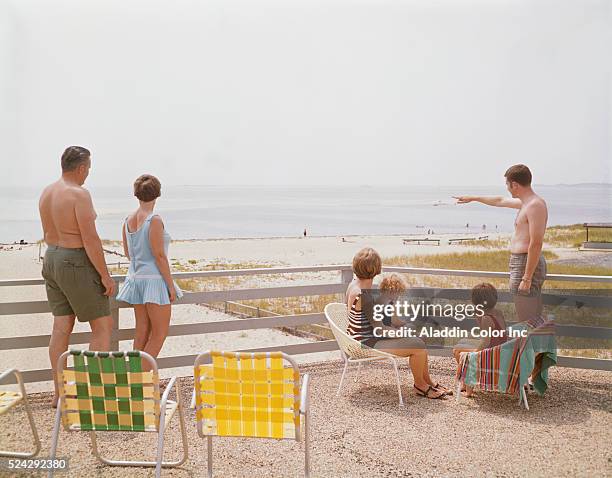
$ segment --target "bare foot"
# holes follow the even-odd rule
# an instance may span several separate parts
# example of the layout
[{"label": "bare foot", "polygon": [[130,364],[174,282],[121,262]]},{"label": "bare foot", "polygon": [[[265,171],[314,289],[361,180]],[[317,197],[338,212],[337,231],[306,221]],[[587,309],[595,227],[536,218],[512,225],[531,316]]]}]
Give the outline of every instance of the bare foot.
[{"label": "bare foot", "polygon": [[464,390],[461,391],[465,391],[465,395],[463,395],[467,398],[471,398],[475,396],[476,395],[474,392],[474,388],[469,386],[466,386]]},{"label": "bare foot", "polygon": [[52,408],[56,409],[58,405],[58,401],[59,397],[56,395],[54,395],[51,404]]}]

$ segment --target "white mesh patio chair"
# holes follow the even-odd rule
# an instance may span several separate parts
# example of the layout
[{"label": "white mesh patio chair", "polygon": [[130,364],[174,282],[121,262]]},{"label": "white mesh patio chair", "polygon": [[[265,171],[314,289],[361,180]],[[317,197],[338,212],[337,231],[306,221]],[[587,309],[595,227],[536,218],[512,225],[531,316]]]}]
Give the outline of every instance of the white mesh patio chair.
[{"label": "white mesh patio chair", "polygon": [[[26,391],[20,371],[14,369],[10,369],[0,374],[0,383],[12,375],[14,375],[19,388],[19,392],[0,390],[0,415],[4,414],[18,405],[18,404],[23,403],[28,419],[34,442],[34,449],[29,452],[25,452],[4,450],[0,450],[0,457],[31,458],[37,455],[40,450],[40,441],[30,408],[28,403]],[[5,432],[6,431],[0,431],[0,439]]]},{"label": "white mesh patio chair", "polygon": [[397,362],[398,356],[379,350],[368,347],[359,342],[349,335],[347,331],[348,323],[348,313],[346,304],[342,303],[331,303],[325,306],[324,312],[333,334],[338,344],[342,358],[344,362],[344,367],[337,392],[337,396],[340,394],[347,370],[350,364],[358,364],[358,369],[354,380],[357,381],[357,377],[361,364],[365,362],[382,361],[380,360],[390,361],[393,366],[395,373],[399,398],[399,406],[403,408],[404,404],[401,389],[399,372]]}]

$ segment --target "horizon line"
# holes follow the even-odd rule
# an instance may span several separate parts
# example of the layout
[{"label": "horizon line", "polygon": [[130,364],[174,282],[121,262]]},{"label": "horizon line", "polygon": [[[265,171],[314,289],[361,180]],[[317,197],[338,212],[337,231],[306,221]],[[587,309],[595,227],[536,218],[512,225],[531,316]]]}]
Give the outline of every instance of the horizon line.
[{"label": "horizon line", "polygon": [[[290,187],[307,188],[311,187],[330,188],[334,187],[349,188],[369,187],[373,188],[390,187],[388,188],[409,187],[446,187],[450,188],[491,187],[504,187],[504,183],[488,184],[449,184],[431,183],[409,184],[369,184],[365,183],[361,184],[295,184],[291,183],[285,184],[272,184],[258,183],[244,184],[238,183],[218,184],[202,183],[198,184],[178,183],[163,183],[167,187],[283,187],[285,188]],[[612,186],[612,182],[580,182],[576,183],[534,183],[532,187],[566,186],[570,187],[575,186]],[[117,184],[89,184],[85,183],[83,187],[118,187]],[[27,186],[32,188],[45,187],[46,183]],[[5,187],[17,187],[22,188],[25,186],[11,185],[5,185]]]},{"label": "horizon line", "polygon": [[[276,184],[254,183],[247,184],[241,183],[215,184],[207,183],[166,183],[167,186],[180,187],[275,187],[416,187],[499,187],[500,183],[494,184],[467,184],[463,185],[459,184],[423,183],[417,184],[369,184],[365,183],[359,184],[316,184],[312,183],[296,184],[292,183],[286,184]],[[534,183],[532,187],[547,186],[584,186],[588,185],[603,186],[612,186],[612,182],[580,182],[578,183]],[[99,184],[95,186],[112,187],[116,187],[116,184]],[[501,186],[505,186],[502,182]]]}]

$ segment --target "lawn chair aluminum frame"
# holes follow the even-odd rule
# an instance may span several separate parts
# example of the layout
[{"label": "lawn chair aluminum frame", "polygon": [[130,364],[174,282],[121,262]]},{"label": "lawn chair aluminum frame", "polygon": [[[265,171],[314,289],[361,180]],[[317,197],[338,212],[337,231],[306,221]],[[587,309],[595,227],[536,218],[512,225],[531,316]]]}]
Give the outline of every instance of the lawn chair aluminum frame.
[{"label": "lawn chair aluminum frame", "polygon": [[28,419],[34,442],[34,450],[30,452],[23,452],[4,450],[0,450],[0,457],[27,458],[31,458],[35,456],[39,453],[41,446],[40,440],[29,404],[22,376],[20,371],[16,369],[9,369],[0,374],[0,383],[7,379],[9,376],[14,375],[19,388],[19,392],[12,392],[0,391],[0,415],[2,415],[18,405],[19,403],[23,403]]},{"label": "lawn chair aluminum frame", "polygon": [[339,396],[342,388],[347,370],[350,364],[356,363],[358,367],[354,380],[356,383],[362,363],[366,363],[383,360],[390,361],[394,369],[396,379],[399,398],[399,406],[404,408],[404,403],[402,395],[400,378],[397,360],[398,356],[366,346],[349,335],[347,331],[348,323],[348,315],[346,303],[330,303],[325,306],[324,312],[333,334],[338,344],[342,358],[344,362],[344,367],[336,395]]},{"label": "lawn chair aluminum frame", "polygon": [[[171,378],[160,400],[158,370],[155,359],[150,355],[142,351],[116,352],[76,351],[66,351],[59,357],[57,367],[57,377],[60,393],[55,421],[50,458],[55,459],[59,437],[60,428],[63,423],[65,431],[90,431],[92,454],[102,463],[113,466],[140,467],[156,467],[155,478],[161,477],[161,467],[176,467],[181,465],[188,459],[188,447],[180,385],[175,376]],[[71,408],[77,402],[83,402],[77,395],[77,399],[67,397],[70,385],[65,379],[76,375],[76,381],[73,389],[77,390],[79,378],[77,371],[66,369],[69,356],[81,356],[90,359],[103,359],[108,358],[121,359],[137,357],[149,365],[151,372],[138,372],[143,376],[151,373],[150,381],[143,380],[135,385],[124,377],[123,384],[130,387],[129,396],[123,397],[129,404],[128,414],[135,412],[134,402],[147,400],[153,401],[154,417],[153,423],[146,424],[143,411],[142,425],[135,425],[133,421],[128,425],[108,425],[108,415],[105,415],[106,425],[93,424],[97,429],[84,430],[80,428],[70,429],[70,411],[67,407],[67,400],[71,400]],[[158,436],[155,461],[139,461],[115,460],[102,456],[99,451],[96,438],[96,431],[125,432],[156,432]],[[163,461],[164,433],[177,409],[178,411],[183,450],[182,458],[172,461]],[[117,393],[120,373],[116,372],[103,373],[101,366],[98,370],[100,376],[110,377],[111,384],[105,383],[105,378],[100,379],[106,385],[115,385],[113,396]],[[82,372],[81,380],[87,385],[88,390],[100,385],[91,385],[91,370],[89,361]],[[153,388],[152,397],[144,397],[144,386]],[[169,400],[171,389],[175,389],[177,401]],[[133,387],[140,388],[139,395],[141,399],[132,397],[134,391]],[[52,476],[54,470],[50,470],[48,477]],[[93,396],[92,402],[100,398]],[[83,410],[76,408],[80,415]],[[124,429],[111,429],[118,426]],[[129,374],[138,373],[130,370]],[[135,420],[132,414],[130,420]],[[106,402],[106,389],[104,401]]]},{"label": "lawn chair aluminum frame", "polygon": [[[203,438],[207,438],[207,463],[208,478],[213,478],[213,436],[257,438],[292,439],[301,442],[301,431],[303,427],[305,455],[304,472],[306,478],[310,478],[310,441],[309,430],[310,422],[309,393],[310,377],[308,373],[301,376],[301,385],[299,381],[300,373],[298,365],[292,357],[282,352],[262,352],[258,353],[207,351],[197,356],[194,365],[194,396],[197,396],[196,403],[196,415],[198,435]],[[202,386],[205,379],[214,382],[217,377],[206,377],[200,378],[201,366],[214,367],[214,356],[244,361],[265,359],[266,363],[275,359],[286,360],[292,367],[283,367],[283,372],[292,370],[292,380],[288,384],[285,376],[282,385],[269,380],[270,393],[270,401],[279,398],[278,392],[275,398],[272,393],[272,387],[292,384],[292,394],[290,399],[286,399],[286,393],[282,393],[279,397],[284,397],[283,407],[290,400],[293,408],[291,436],[270,436],[270,434],[261,434],[257,435],[249,434],[218,433],[220,427],[216,425],[217,433],[205,433],[201,411],[208,404],[202,404],[202,396],[207,393]],[[241,393],[242,388],[239,384],[248,384],[253,383],[253,387],[257,386],[256,375],[253,379],[239,380],[246,374],[241,364],[240,379],[228,379],[226,383],[230,385],[238,385],[238,388],[234,387],[234,391],[238,393],[243,401],[245,396]],[[246,428],[245,424],[253,423],[243,419],[241,414],[241,430]],[[271,367],[264,370],[272,372],[278,370]],[[207,392],[216,395],[217,389],[211,390]],[[274,426],[272,422],[269,426],[270,432]],[[287,430],[283,430],[283,435],[288,434]],[[254,406],[254,413],[256,413],[258,407]],[[217,423],[218,417],[211,420]],[[200,383],[200,392],[196,389]],[[258,369],[250,367],[250,371]],[[284,427],[289,422],[283,422]],[[242,414],[244,410],[240,404]],[[212,366],[208,363],[213,360]]]}]

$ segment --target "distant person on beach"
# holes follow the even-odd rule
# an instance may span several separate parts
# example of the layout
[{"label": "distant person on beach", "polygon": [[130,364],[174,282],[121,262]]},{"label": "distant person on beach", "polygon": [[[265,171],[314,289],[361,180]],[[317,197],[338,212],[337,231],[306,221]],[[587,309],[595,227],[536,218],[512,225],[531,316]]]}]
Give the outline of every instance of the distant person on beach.
[{"label": "distant person on beach", "polygon": [[161,196],[161,183],[156,177],[146,174],[137,178],[134,184],[134,195],[139,199],[139,208],[125,219],[122,230],[124,253],[131,260],[125,281],[120,288],[116,299],[134,305],[136,327],[133,348],[146,352],[152,356],[157,357],[167,337],[171,316],[171,303],[183,295],[181,289],[172,280],[168,258],[168,249],[171,238],[165,229],[161,217],[154,213],[156,199]]},{"label": "distant person on beach", "polygon": [[[374,278],[382,272],[382,262],[380,256],[374,249],[367,247],[357,252],[353,259],[353,272],[355,277],[349,285],[346,294],[346,302],[348,309],[348,334],[364,346],[384,351],[400,357],[409,357],[409,362],[414,379],[414,387],[418,395],[432,399],[439,399],[445,397],[450,391],[444,387],[434,383],[429,375],[427,348],[421,339],[408,337],[400,338],[374,337],[374,325],[362,307],[362,300],[363,290],[372,289]],[[388,278],[389,286],[394,285],[398,282]]]},{"label": "distant person on beach", "polygon": [[307,236],[307,232],[306,227],[303,232],[303,237],[306,238]]},{"label": "distant person on beach", "polygon": [[546,262],[542,253],[542,249],[548,216],[546,202],[534,192],[531,186],[532,178],[531,172],[527,166],[520,164],[509,167],[505,174],[507,188],[512,198],[498,197],[463,196],[454,197],[459,205],[475,201],[491,206],[513,208],[519,210],[516,216],[514,233],[511,240],[510,249],[511,253],[509,265],[510,275],[510,289],[513,294],[517,316],[520,321],[526,321],[542,314],[542,303],[541,290],[546,277]]},{"label": "distant person on beach", "polygon": [[[460,340],[453,349],[453,354],[458,365],[460,361],[460,354],[464,352],[474,352],[494,347],[502,344],[507,341],[505,320],[502,312],[495,308],[498,298],[497,290],[491,283],[482,283],[475,286],[471,292],[471,301],[474,306],[481,306],[484,311],[484,315],[476,317],[477,324],[481,332],[486,330],[487,334],[480,339],[473,338]],[[472,387],[466,387],[466,396],[472,396]]]},{"label": "distant person on beach", "polygon": [[[60,355],[67,349],[76,318],[82,322],[88,322],[92,332],[89,350],[104,351],[109,349],[113,322],[110,314],[109,297],[114,295],[115,283],[108,272],[101,241],[97,233],[95,223],[96,216],[90,193],[82,187],[89,174],[92,158],[88,150],[79,146],[69,146],[61,157],[62,174],[60,179],[45,188],[40,196],[39,209],[45,241],[47,248],[43,261],[42,274],[45,280],[48,302],[54,317],[53,328],[49,345],[49,356],[54,373]],[[55,394],[52,404],[57,406],[58,386],[55,382]]]}]

